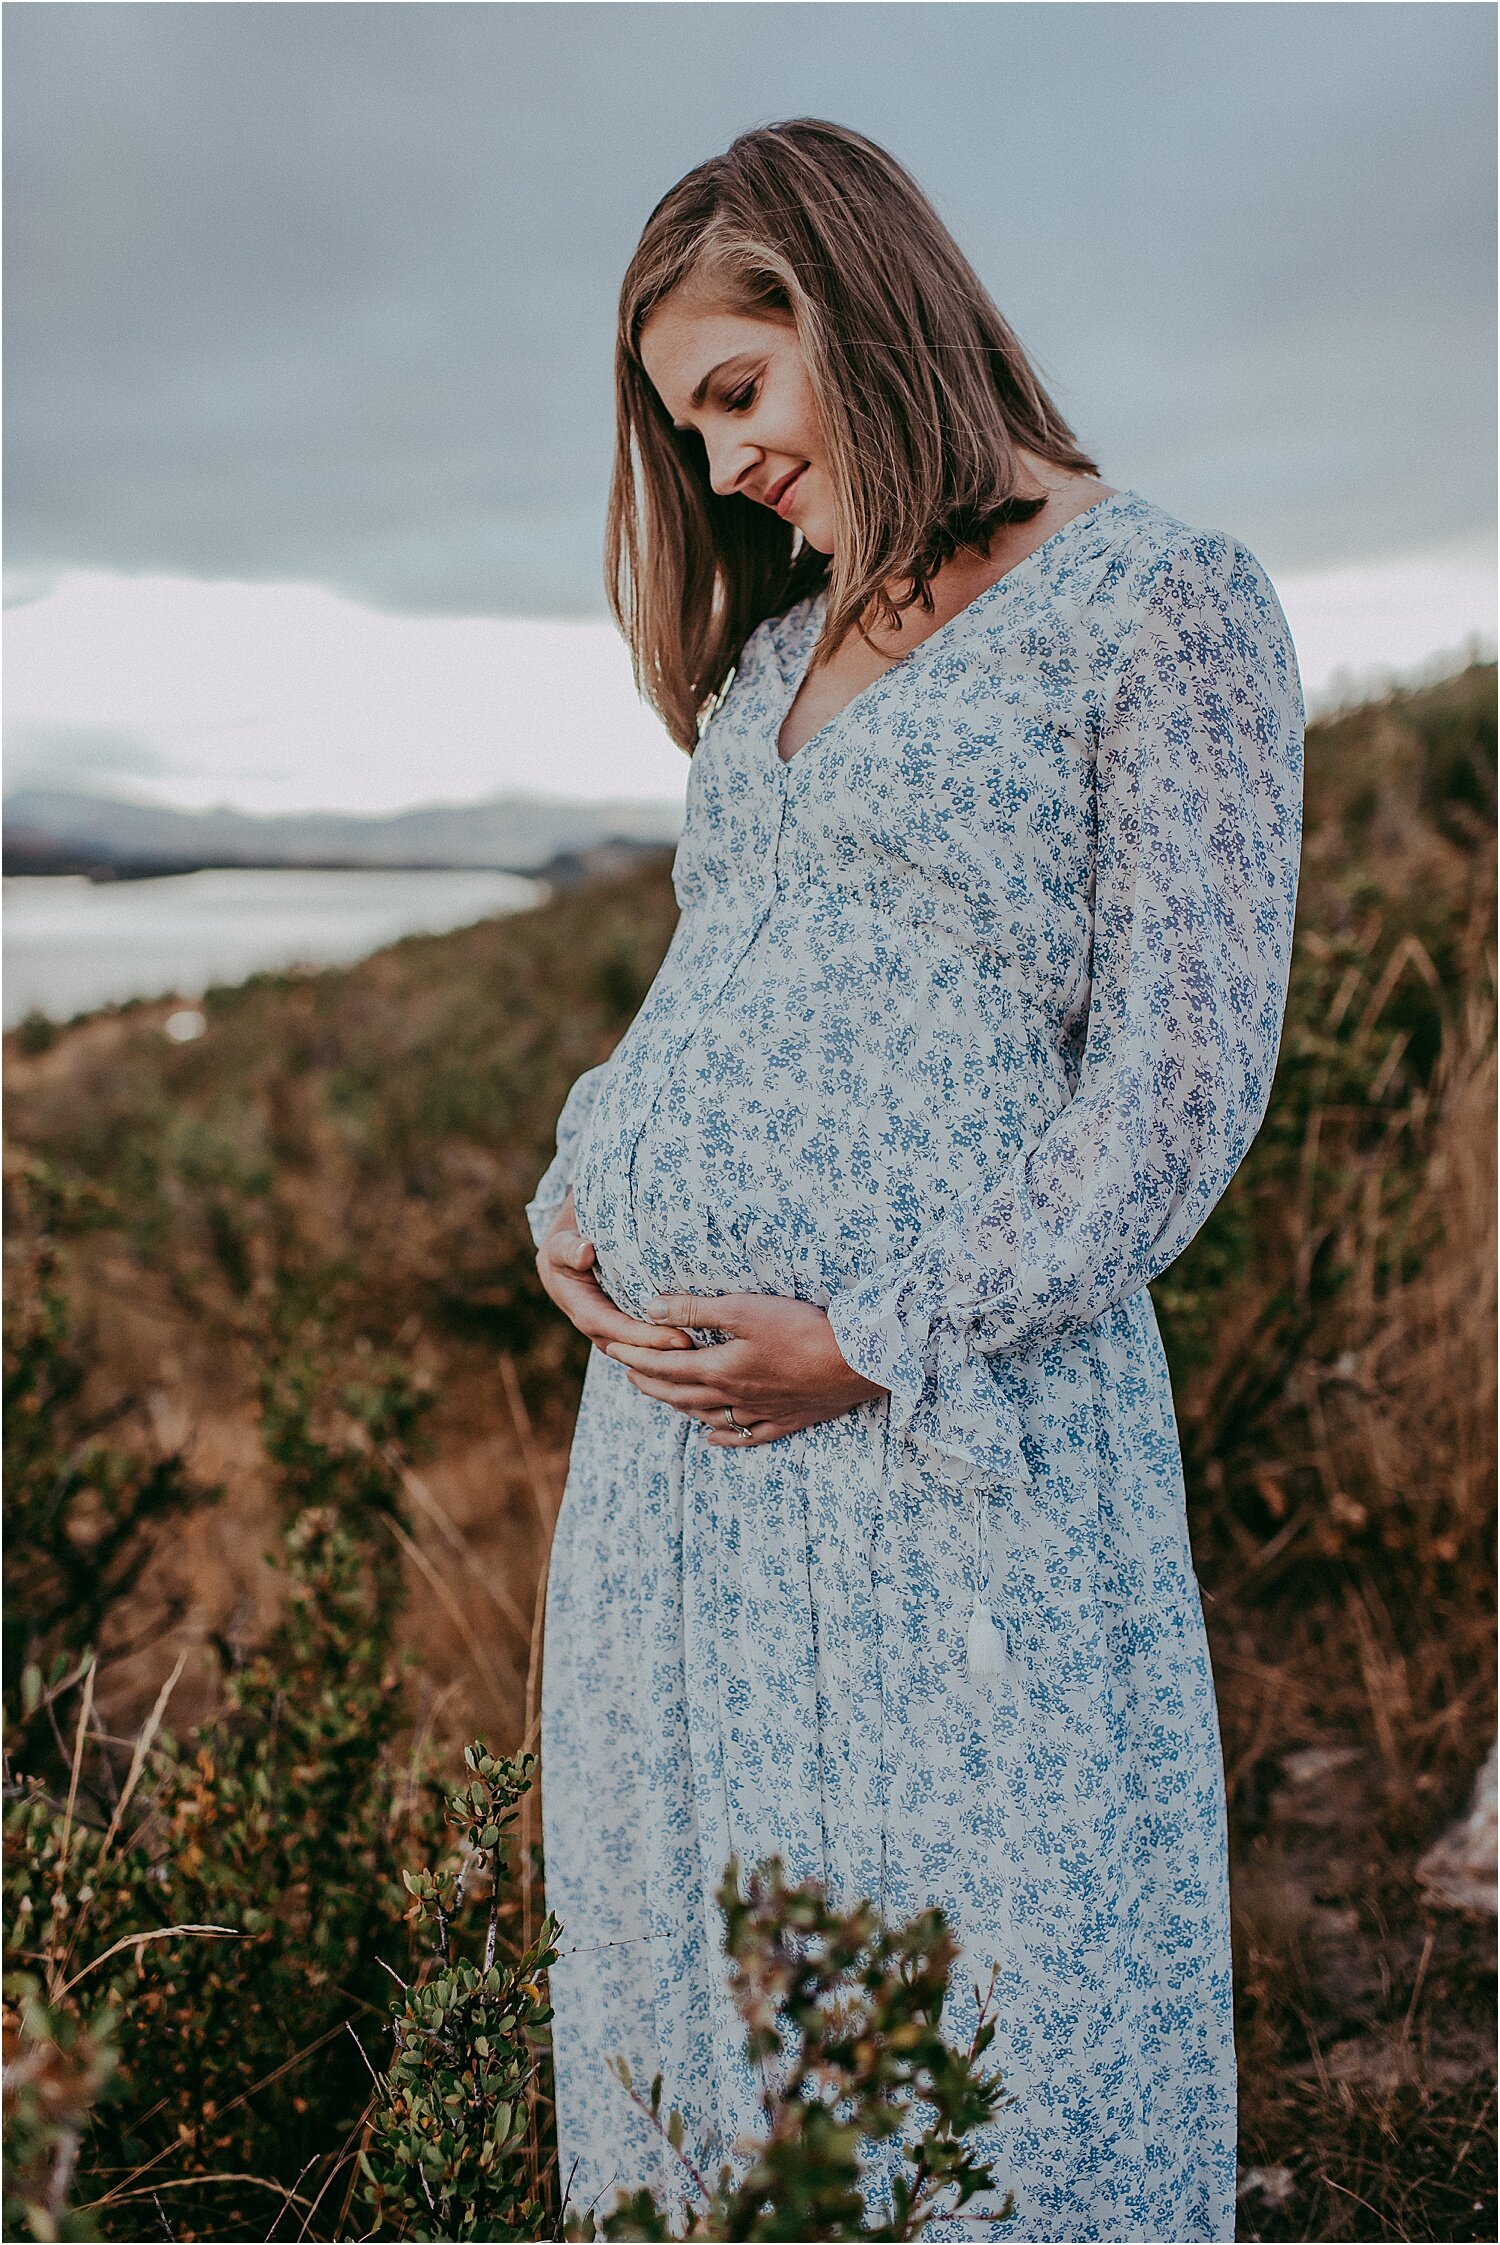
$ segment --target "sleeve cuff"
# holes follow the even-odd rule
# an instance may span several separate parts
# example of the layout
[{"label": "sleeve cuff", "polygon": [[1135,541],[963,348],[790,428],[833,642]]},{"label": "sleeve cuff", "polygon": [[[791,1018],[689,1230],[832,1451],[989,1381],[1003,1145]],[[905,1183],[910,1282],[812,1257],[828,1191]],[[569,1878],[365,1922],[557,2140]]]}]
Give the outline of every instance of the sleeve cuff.
[{"label": "sleeve cuff", "polygon": [[892,1283],[873,1279],[832,1299],[826,1312],[841,1352],[851,1368],[888,1391],[888,1439],[907,1448],[925,1471],[941,1481],[1027,1487],[1032,1479],[1023,1449],[1021,1423],[1004,1367],[985,1355],[944,1316],[922,1307],[914,1280],[909,1275]]},{"label": "sleeve cuff", "polygon": [[610,1063],[606,1061],[587,1071],[572,1086],[559,1117],[556,1134],[557,1152],[524,1210],[535,1243],[539,1249],[572,1185],[578,1149],[586,1126],[592,1114],[602,1079]]}]

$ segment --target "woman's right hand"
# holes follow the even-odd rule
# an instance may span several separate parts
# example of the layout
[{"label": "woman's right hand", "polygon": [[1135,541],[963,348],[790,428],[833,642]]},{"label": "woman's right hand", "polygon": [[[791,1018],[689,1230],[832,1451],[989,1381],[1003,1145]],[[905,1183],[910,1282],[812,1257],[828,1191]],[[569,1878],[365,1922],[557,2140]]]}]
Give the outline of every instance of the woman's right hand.
[{"label": "woman's right hand", "polygon": [[639,1348],[681,1349],[695,1346],[688,1334],[677,1328],[656,1325],[627,1315],[609,1298],[597,1276],[594,1246],[580,1234],[571,1190],[561,1205],[537,1255],[537,1269],[546,1294],[575,1327],[601,1350],[611,1341]]}]

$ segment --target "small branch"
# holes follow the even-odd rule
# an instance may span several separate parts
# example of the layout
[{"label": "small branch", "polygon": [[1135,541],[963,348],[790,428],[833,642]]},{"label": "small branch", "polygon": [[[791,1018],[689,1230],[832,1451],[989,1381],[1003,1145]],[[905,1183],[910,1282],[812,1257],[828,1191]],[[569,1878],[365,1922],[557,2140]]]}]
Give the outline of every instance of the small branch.
[{"label": "small branch", "polygon": [[359,2053],[377,2093],[383,2093],[383,2085],[354,2029],[352,2021],[346,2021],[345,2026]]},{"label": "small branch", "polygon": [[498,1842],[489,1852],[492,1876],[492,1885],[487,1924],[484,1954],[484,1969],[487,1974],[494,1965],[497,1945],[501,1882],[500,1846]]},{"label": "small branch", "polygon": [[680,2147],[672,2144],[659,2115],[639,2093],[632,2082],[628,2084],[622,2080],[621,2085],[637,2108],[661,2137],[689,2175],[706,2208],[712,2203],[712,2192],[699,2170]]}]

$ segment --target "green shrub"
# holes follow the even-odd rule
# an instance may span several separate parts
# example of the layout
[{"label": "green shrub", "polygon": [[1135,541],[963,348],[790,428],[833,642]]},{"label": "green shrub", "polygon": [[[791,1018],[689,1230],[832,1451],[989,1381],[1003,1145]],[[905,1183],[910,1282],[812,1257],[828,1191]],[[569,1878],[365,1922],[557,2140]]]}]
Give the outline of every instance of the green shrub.
[{"label": "green shrub", "polygon": [[214,1501],[220,1493],[191,1480],[179,1455],[139,1458],[100,1440],[109,1420],[89,1416],[82,1401],[89,1359],[72,1332],[61,1272],[59,1237],[113,1221],[115,1209],[107,1196],[64,1180],[39,1163],[19,1179],[17,1221],[29,1234],[8,1275],[4,1385],[4,1684],[12,1694],[24,1669],[49,1661],[61,1645],[97,1644],[106,1616],[119,1611],[139,1580],[163,1528],[185,1513]]},{"label": "green shrub", "polygon": [[[141,2201],[171,2203],[174,2235],[266,2236],[268,2205],[300,2203],[302,2174],[351,2165],[368,2103],[368,2064],[354,2030],[384,2020],[389,1971],[408,1962],[407,1897],[393,1866],[403,1841],[426,1851],[438,1831],[436,1785],[396,1756],[406,1708],[392,1634],[400,1599],[399,1470],[422,1405],[399,1371],[365,1351],[341,1354],[315,1320],[288,1312],[268,1341],[262,1429],[283,1513],[284,1607],[268,1642],[222,1680],[221,1706],[182,1746],[164,1726],[179,1661],[123,1770],[93,1714],[96,1664],[87,1647],[57,1653],[48,1677],[29,1661],[12,1696],[14,1745],[7,1759],[7,2030],[25,2077],[79,2085],[75,2197],[104,2236],[137,2236]],[[45,1512],[34,1491],[71,1489],[81,1468],[66,1415],[77,1384],[58,1375],[72,1348],[55,1247],[45,1234],[34,1256],[35,1312],[19,1324],[15,1376],[29,1407],[21,1423],[26,1504],[5,1556],[10,1587],[49,1581]],[[41,2094],[14,2112],[31,2234],[44,2237],[61,2201]],[[95,1447],[88,1454],[92,1487],[140,1489],[142,1468]],[[115,2061],[102,2102],[107,2069],[69,2055],[109,2049]],[[107,1581],[88,1612],[101,1625],[111,1612]],[[72,1747],[66,1754],[57,1711],[66,1700]],[[174,1486],[182,1504],[199,1495],[182,1476]]]},{"label": "green shrub", "polygon": [[[998,2184],[989,2165],[969,2148],[968,2137],[993,2119],[1002,2102],[1001,2079],[980,2064],[996,2033],[985,1996],[968,2049],[955,2049],[940,2034],[941,2018],[958,1946],[938,1909],[923,1912],[904,1926],[888,1927],[871,1902],[836,1911],[817,1882],[788,1885],[777,1857],[751,1871],[743,1896],[733,1858],[718,1889],[733,1998],[745,2027],[747,2056],[763,2079],[760,2137],[742,2177],[726,2165],[711,2187],[685,2153],[681,2114],[660,2122],[661,2078],[643,2098],[622,2058],[614,2062],[620,2080],[675,2153],[696,2201],[688,2236],[706,2239],[914,2239],[935,2215],[949,2216]],[[632,2192],[597,2225],[591,2217],[567,2229],[572,2238],[665,2239],[675,2234],[652,2192]],[[863,2191],[866,2146],[898,2137],[903,2154],[887,2217],[870,2227]],[[999,2210],[981,2218],[1003,2223],[1013,2212],[1008,2194]]]},{"label": "green shrub", "polygon": [[[394,2018],[395,2055],[375,2113],[370,2146],[359,2158],[372,2218],[370,2235],[407,2239],[531,2239],[550,2234],[549,2211],[540,2196],[531,2127],[538,2044],[552,2015],[540,1982],[555,1957],[556,1921],[545,1919],[536,1940],[518,1953],[506,1953],[500,1938],[509,1867],[504,1837],[532,1780],[533,1758],[499,1760],[478,1743],[465,1750],[473,1781],[450,1796],[446,1811],[465,1848],[457,1868],[404,1874],[416,1919],[433,1933],[434,1951],[426,1977],[405,1991]],[[473,1900],[486,1901],[477,1956],[460,1953],[460,1915]]]}]

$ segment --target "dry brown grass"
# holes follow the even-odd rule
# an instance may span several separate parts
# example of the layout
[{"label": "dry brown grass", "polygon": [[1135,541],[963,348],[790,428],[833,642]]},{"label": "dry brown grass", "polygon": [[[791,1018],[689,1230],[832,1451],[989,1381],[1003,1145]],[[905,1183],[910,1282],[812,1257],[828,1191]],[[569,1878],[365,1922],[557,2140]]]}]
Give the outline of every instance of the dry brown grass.
[{"label": "dry brown grass", "polygon": [[[1231,1807],[1242,2062],[1245,2237],[1350,2239],[1493,2237],[1492,1925],[1432,1910],[1413,1877],[1418,1856],[1458,1810],[1493,1730],[1491,1503],[1494,1447],[1494,916],[1484,777],[1493,751],[1493,671],[1314,729],[1296,982],[1272,1118],[1220,1214],[1161,1290],[1220,1696]],[[583,1356],[538,1297],[520,1213],[567,1082],[610,1047],[643,990],[671,928],[671,894],[659,865],[507,922],[402,946],[354,970],[219,995],[200,1046],[171,1049],[150,1006],[80,1024],[42,1053],[9,1050],[13,1155],[99,1182],[119,1197],[121,1224],[73,1245],[74,1289],[91,1331],[93,1402],[123,1440],[177,1448],[230,1495],[163,1551],[141,1601],[191,1594],[186,1620],[100,1678],[100,1708],[123,1735],[186,1643],[183,1720],[213,1691],[213,1641],[251,1640],[267,1621],[269,1508],[256,1433],[257,1339],[279,1284],[323,1275],[352,1325],[400,1352],[434,1390],[430,1453],[413,1468],[406,1641],[418,1654],[417,1727],[454,1743],[482,1731],[509,1749],[535,1737],[541,1594]]]}]

